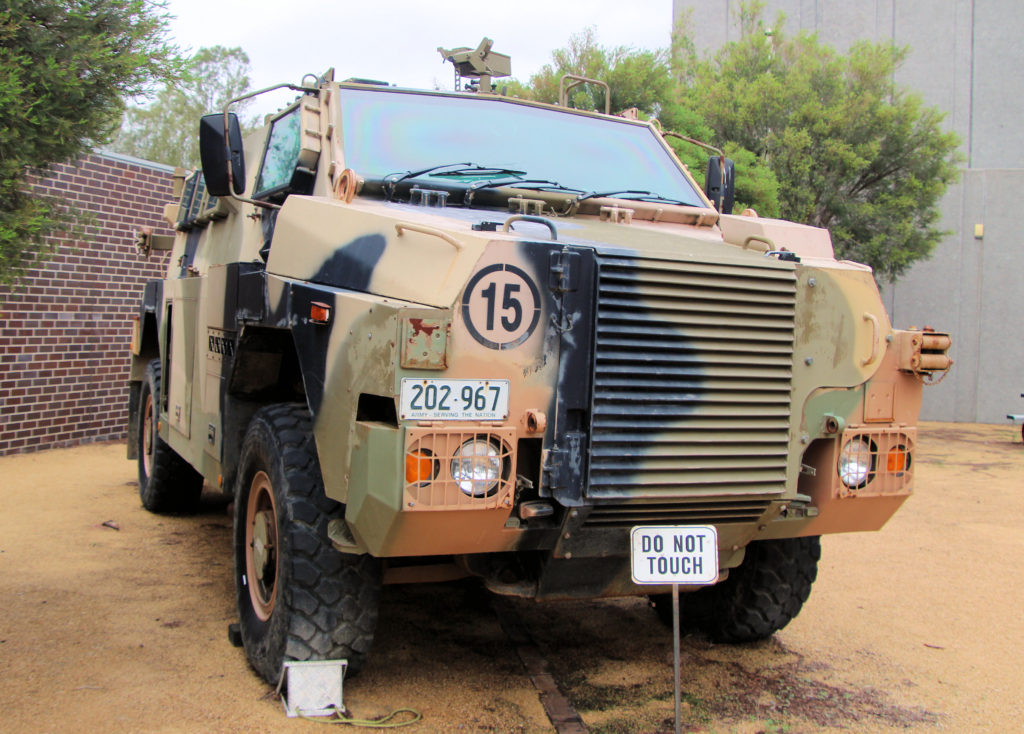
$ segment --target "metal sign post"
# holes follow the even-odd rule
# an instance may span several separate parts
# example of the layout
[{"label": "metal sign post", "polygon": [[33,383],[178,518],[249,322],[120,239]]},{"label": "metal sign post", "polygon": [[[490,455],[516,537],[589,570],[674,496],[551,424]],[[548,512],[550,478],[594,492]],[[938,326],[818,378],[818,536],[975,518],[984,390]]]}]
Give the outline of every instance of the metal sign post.
[{"label": "metal sign post", "polygon": [[714,584],[718,577],[718,550],[717,529],[712,526],[663,526],[659,527],[634,527],[630,534],[632,576],[634,583],[641,585],[672,585],[675,731],[681,733],[681,688],[679,584],[696,585]]},{"label": "metal sign post", "polygon": [[681,734],[681,696],[680,633],[679,584],[672,584],[673,627],[674,665],[674,700],[675,734]]}]

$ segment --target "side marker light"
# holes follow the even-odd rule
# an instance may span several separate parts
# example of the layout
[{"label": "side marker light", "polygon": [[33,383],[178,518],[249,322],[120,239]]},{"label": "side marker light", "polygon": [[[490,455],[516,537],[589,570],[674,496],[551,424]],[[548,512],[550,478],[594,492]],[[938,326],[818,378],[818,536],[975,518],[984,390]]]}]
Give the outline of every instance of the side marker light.
[{"label": "side marker light", "polygon": [[310,309],[310,321],[319,324],[326,324],[330,321],[331,310],[329,305],[319,302],[311,302]]}]

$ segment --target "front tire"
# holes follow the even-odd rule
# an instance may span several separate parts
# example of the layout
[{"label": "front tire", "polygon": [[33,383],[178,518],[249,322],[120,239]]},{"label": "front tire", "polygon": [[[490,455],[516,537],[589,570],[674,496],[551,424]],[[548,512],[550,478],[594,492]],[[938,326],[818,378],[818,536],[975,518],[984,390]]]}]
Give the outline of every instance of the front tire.
[{"label": "front tire", "polygon": [[156,513],[181,513],[194,512],[198,507],[203,487],[203,476],[174,451],[159,435],[157,428],[161,390],[161,362],[155,358],[147,365],[141,391],[138,438],[138,479],[141,503],[146,510]]},{"label": "front tire", "polygon": [[308,410],[304,405],[274,405],[262,409],[253,417],[243,442],[235,496],[234,544],[236,595],[242,640],[249,663],[268,683],[277,684],[285,660],[347,659],[349,675],[358,672],[368,655],[376,625],[381,585],[380,561],[367,555],[344,554],[335,549],[326,533],[329,520],[343,516],[343,507],[325,496]]},{"label": "front tire", "polygon": [[[820,558],[820,537],[808,537],[754,542],[748,545],[743,563],[731,571],[724,582],[697,591],[680,595],[680,627],[683,632],[699,632],[714,642],[729,643],[751,642],[765,639],[784,627],[797,616],[808,597],[817,572],[817,565]],[[651,597],[651,602],[662,621],[668,625],[672,623],[671,597],[666,594]]]}]

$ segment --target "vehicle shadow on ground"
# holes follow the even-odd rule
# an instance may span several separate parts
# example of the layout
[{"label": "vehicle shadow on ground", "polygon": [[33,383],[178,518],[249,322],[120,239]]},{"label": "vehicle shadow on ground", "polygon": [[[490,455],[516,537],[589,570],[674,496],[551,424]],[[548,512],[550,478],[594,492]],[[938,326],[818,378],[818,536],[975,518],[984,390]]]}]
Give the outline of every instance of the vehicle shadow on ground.
[{"label": "vehicle shadow on ground", "polygon": [[[507,689],[517,686],[528,699],[537,695],[512,643],[495,615],[492,595],[473,579],[447,583],[384,587],[376,642],[365,671],[346,685],[347,691],[400,691],[411,699],[437,702],[440,707],[469,690],[491,692],[469,707],[472,713],[453,714],[461,725],[483,731],[537,731],[538,722]],[[843,671],[809,658],[775,638],[746,645],[715,645],[698,636],[684,636],[681,645],[681,699],[685,731],[804,731],[819,728],[901,728],[941,722],[943,715],[923,708],[898,705],[886,691],[848,683]],[[673,732],[672,635],[643,598],[570,602],[509,600],[550,667],[560,689],[594,734]],[[221,559],[221,579],[205,581],[226,606],[234,606],[230,567],[232,517],[230,499],[207,490],[198,512],[190,517],[166,517],[159,544],[184,544],[196,556]]]},{"label": "vehicle shadow on ground", "polygon": [[[914,725],[939,723],[941,715],[921,708],[896,705],[885,691],[842,682],[842,673],[823,663],[810,661],[775,638],[746,645],[715,645],[700,637],[684,636],[681,646],[681,693],[685,731],[717,731],[750,724],[758,731],[858,726],[904,728]],[[558,685],[592,732],[630,733],[674,731],[672,632],[658,620],[644,598],[602,601],[537,603],[518,599],[512,604],[548,663]],[[451,661],[448,673],[456,687],[525,676],[514,646],[503,633],[491,605],[490,595],[473,581],[437,585],[386,588],[373,669],[409,672],[404,663],[427,660]]]}]

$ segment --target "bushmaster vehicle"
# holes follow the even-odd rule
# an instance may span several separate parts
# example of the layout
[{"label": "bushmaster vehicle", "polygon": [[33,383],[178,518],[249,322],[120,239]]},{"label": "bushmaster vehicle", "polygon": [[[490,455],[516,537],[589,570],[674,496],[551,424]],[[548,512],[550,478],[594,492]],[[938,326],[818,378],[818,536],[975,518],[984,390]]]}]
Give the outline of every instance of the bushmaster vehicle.
[{"label": "bushmaster vehicle", "polygon": [[923,383],[949,368],[947,334],[892,328],[869,268],[834,258],[828,231],[731,211],[732,185],[729,161],[711,157],[707,191],[699,188],[654,123],[500,96],[491,78],[508,72],[508,60],[485,44],[442,52],[471,83],[467,92],[414,91],[361,80],[335,82],[331,72],[298,90],[298,99],[243,142],[237,118],[226,111],[201,120],[202,171],[178,176],[180,199],[164,210],[175,236],[141,235],[140,247],[171,251],[166,279],[146,286],[131,347],[129,457],[138,459],[141,502],[153,512],[182,511],[194,506],[205,482],[234,497],[234,570],[241,636],[249,662],[266,680],[277,681],[284,660],[343,658],[357,671],[371,648],[381,585],[478,577],[494,592],[538,599],[649,595],[664,618],[668,585],[640,586],[631,577],[630,532],[645,526],[712,527],[718,532],[716,585],[683,585],[682,624],[720,641],[746,641],[771,635],[797,614],[815,577],[822,533],[879,529],[913,491],[916,427]]}]

